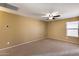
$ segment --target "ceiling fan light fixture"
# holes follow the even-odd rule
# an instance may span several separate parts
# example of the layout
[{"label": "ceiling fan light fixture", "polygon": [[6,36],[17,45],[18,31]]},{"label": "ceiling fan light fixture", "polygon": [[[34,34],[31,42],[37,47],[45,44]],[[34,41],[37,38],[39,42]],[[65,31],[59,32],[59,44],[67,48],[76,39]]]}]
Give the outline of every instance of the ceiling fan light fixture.
[{"label": "ceiling fan light fixture", "polygon": [[56,18],[62,16],[57,13],[59,12],[53,12],[51,13],[46,13],[45,16],[41,16],[47,18],[47,20],[55,20]]},{"label": "ceiling fan light fixture", "polygon": [[52,19],[54,17],[49,17],[49,19]]}]

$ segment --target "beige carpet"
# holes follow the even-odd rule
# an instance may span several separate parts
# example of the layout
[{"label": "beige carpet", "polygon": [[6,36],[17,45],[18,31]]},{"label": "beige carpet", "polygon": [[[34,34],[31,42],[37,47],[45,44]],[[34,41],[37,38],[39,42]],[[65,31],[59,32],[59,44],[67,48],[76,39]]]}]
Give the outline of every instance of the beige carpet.
[{"label": "beige carpet", "polygon": [[9,49],[1,51],[0,50],[0,55],[14,56],[34,56],[32,55],[37,56],[56,56],[65,55],[69,55],[67,56],[71,55],[76,56],[74,55],[79,55],[79,45],[69,43],[61,41],[50,39],[46,39],[42,40],[35,42],[27,44],[26,44],[16,47]]}]

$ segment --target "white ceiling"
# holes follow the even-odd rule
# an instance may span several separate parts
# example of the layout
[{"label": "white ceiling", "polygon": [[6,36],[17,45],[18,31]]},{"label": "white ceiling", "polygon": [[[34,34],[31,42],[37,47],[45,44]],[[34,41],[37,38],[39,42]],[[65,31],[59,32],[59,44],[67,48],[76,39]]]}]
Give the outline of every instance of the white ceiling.
[{"label": "white ceiling", "polygon": [[62,17],[57,18],[59,19],[68,18],[72,17],[79,16],[79,3],[9,3],[18,7],[19,7],[18,13],[19,12],[23,15],[27,16],[28,15],[29,16],[36,17],[40,19],[45,19],[40,17],[43,15],[41,14],[49,12],[50,10],[50,12],[57,11],[58,11],[61,16]]}]

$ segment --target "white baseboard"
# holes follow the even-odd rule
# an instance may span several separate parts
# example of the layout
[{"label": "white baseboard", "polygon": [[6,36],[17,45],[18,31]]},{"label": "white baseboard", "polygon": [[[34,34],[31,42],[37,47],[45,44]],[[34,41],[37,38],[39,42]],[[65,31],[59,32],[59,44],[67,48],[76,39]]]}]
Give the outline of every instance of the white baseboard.
[{"label": "white baseboard", "polygon": [[19,44],[8,47],[4,48],[1,48],[0,51],[3,50],[9,49],[12,48],[19,46],[30,43],[41,40],[44,38],[41,38],[37,40],[31,40],[33,41],[26,42]]}]

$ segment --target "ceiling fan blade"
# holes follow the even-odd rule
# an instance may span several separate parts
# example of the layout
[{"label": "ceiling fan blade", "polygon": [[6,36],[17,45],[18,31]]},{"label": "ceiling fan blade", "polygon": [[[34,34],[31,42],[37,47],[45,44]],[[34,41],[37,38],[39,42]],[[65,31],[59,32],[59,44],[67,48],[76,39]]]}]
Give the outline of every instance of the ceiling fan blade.
[{"label": "ceiling fan blade", "polygon": [[55,15],[57,16],[52,16],[55,17],[60,17],[60,15]]},{"label": "ceiling fan blade", "polygon": [[50,17],[48,16],[40,16],[43,17]]}]

